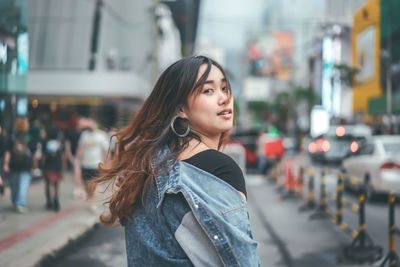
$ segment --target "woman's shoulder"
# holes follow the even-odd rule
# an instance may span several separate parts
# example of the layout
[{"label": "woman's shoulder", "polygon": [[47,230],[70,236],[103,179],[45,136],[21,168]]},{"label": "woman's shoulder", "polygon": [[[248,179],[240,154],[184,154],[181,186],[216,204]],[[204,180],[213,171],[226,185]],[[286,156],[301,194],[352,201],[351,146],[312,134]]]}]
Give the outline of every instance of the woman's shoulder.
[{"label": "woman's shoulder", "polygon": [[236,162],[228,155],[220,151],[213,149],[208,149],[198,153],[187,159],[185,160],[188,161],[197,161],[208,162],[209,164],[222,166],[222,165],[234,167],[238,167],[239,168]]},{"label": "woman's shoulder", "polygon": [[226,154],[218,150],[214,149],[206,149],[194,155],[193,157],[211,157],[221,159],[230,160],[228,159],[232,160],[232,158]]}]

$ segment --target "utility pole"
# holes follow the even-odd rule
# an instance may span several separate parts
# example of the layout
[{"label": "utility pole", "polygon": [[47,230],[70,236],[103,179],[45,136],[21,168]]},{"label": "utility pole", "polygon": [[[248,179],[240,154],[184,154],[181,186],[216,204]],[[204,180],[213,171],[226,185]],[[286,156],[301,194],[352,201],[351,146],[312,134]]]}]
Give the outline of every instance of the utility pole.
[{"label": "utility pole", "polygon": [[387,42],[388,42],[387,49],[388,54],[387,61],[386,82],[386,101],[388,121],[389,133],[390,135],[392,131],[392,95],[392,74],[391,70],[392,66],[391,62],[392,50],[392,41],[391,22],[390,1],[391,0],[387,0],[388,6],[388,23],[387,27],[388,31]]},{"label": "utility pole", "polygon": [[98,46],[98,40],[100,27],[101,17],[101,10],[103,6],[103,0],[96,0],[96,4],[95,11],[93,19],[93,23],[91,39],[90,54],[89,66],[89,70],[91,71],[95,70],[97,54]]}]

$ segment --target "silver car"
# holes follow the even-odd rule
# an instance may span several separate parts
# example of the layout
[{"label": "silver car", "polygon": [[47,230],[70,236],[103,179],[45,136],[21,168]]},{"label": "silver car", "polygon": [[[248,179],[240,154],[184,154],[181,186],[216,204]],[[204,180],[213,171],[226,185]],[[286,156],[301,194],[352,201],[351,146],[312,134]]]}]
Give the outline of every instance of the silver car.
[{"label": "silver car", "polygon": [[347,175],[350,179],[348,179],[345,185],[359,188],[364,185],[366,189],[366,194],[368,198],[370,198],[379,192],[387,192],[392,191],[398,194],[400,193],[400,135],[384,135],[380,136],[372,136],[366,139],[364,144],[360,145],[358,151],[342,162],[342,166]]},{"label": "silver car", "polygon": [[351,154],[352,150],[352,146],[356,146],[360,144],[367,138],[372,136],[372,130],[369,126],[361,124],[355,125],[333,125],[329,128],[328,132],[325,137],[325,145],[327,148],[322,155],[323,161],[330,163],[340,163],[347,157]]}]

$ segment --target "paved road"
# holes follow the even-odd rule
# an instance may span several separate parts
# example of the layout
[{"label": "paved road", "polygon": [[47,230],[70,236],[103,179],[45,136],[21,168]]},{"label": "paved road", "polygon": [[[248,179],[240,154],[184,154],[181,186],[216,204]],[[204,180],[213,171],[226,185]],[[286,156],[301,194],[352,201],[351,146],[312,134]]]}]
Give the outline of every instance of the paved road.
[{"label": "paved road", "polygon": [[[340,255],[343,247],[351,242],[351,238],[336,227],[328,220],[308,220],[309,213],[297,211],[302,204],[301,200],[282,200],[276,190],[276,185],[271,183],[264,177],[252,175],[246,177],[248,192],[248,203],[250,218],[254,236],[258,243],[258,248],[262,265],[268,267],[317,267],[350,266],[355,267],[359,265],[346,265],[346,262],[340,261]],[[105,267],[126,266],[126,260],[122,228],[111,228],[100,226],[88,238],[65,253],[47,266],[58,267],[95,266]]]},{"label": "paved road", "polygon": [[[365,210],[366,216],[366,231],[372,238],[375,244],[383,247],[386,252],[388,249],[388,228],[389,208],[387,198],[387,196],[383,195],[375,199],[366,202]],[[336,211],[336,201],[331,198],[336,191],[337,180],[337,176],[333,175],[327,175],[326,179],[327,189],[329,197],[328,204],[329,202],[329,208],[334,214]],[[343,213],[344,222],[348,224],[349,228],[356,230],[359,228],[359,214],[354,212],[349,208],[344,208]],[[354,191],[346,191],[344,194],[345,198],[352,203],[358,204],[358,193]],[[398,203],[395,210],[395,219],[398,225],[400,225],[400,206]],[[317,186],[316,191],[316,195],[318,199],[320,190]],[[316,184],[319,185],[319,175],[316,175]],[[320,169],[318,166],[315,173],[320,174]],[[399,235],[395,241],[400,242]]]},{"label": "paved road", "polygon": [[122,267],[127,266],[125,248],[123,228],[121,227],[113,228],[100,225],[88,234],[86,238],[81,241],[75,246],[64,252],[55,259],[45,263],[45,267],[76,267],[80,266],[91,267]]},{"label": "paved road", "polygon": [[[387,195],[382,195],[372,200],[367,200],[365,207],[365,215],[366,231],[371,237],[375,245],[381,246],[384,250],[384,254],[388,251],[389,243],[388,229],[389,213],[389,207],[387,197]],[[335,195],[337,186],[338,176],[333,174],[332,171],[337,172],[340,170],[340,165],[331,164],[331,165],[326,166],[330,173],[326,175],[326,187],[329,211],[334,215],[336,212],[336,200],[332,197]],[[355,230],[359,230],[359,214],[353,211],[348,207],[343,208],[343,221],[347,224],[349,229]],[[318,164],[314,164],[315,170],[315,190],[317,204],[320,197],[320,177],[323,165],[316,163]],[[344,196],[348,201],[350,203],[358,204],[358,192],[348,190],[344,192]],[[396,225],[400,226],[400,203],[398,200],[395,212],[395,217]],[[304,157],[300,160],[308,166],[312,166],[313,164],[308,157]],[[307,179],[305,179],[304,195],[307,195]],[[400,242],[400,234],[396,239],[397,244]]]}]

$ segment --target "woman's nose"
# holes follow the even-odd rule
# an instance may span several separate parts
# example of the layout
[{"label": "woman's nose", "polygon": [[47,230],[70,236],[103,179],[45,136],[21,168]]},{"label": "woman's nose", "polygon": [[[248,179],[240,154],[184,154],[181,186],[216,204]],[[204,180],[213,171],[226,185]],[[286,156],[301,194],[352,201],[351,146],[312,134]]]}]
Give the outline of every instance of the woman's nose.
[{"label": "woman's nose", "polygon": [[219,102],[222,106],[222,104],[226,104],[229,103],[229,102],[231,98],[231,94],[230,94],[226,91],[219,90]]}]

